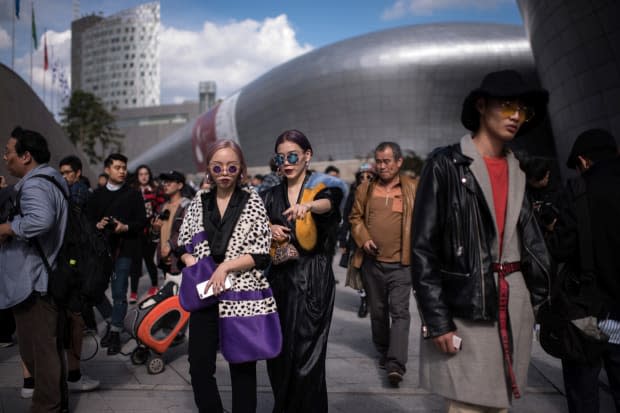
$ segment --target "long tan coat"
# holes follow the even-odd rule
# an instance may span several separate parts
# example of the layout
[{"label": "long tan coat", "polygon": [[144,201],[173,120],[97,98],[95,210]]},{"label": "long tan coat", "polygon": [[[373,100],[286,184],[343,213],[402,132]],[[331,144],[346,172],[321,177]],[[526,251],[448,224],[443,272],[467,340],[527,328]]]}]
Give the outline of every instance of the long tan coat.
[{"label": "long tan coat", "polygon": [[[455,355],[447,355],[439,352],[431,340],[421,340],[420,359],[420,386],[447,398],[479,405],[500,408],[509,408],[511,404],[511,392],[507,383],[497,322],[475,322],[454,318],[457,329],[455,334],[462,338],[462,349]],[[531,350],[534,321],[534,315],[526,285],[521,271],[506,276],[510,287],[509,308],[514,350],[513,357],[513,367],[522,396],[525,389]],[[498,259],[499,244],[494,246],[493,253],[496,262],[513,262],[520,261],[520,243],[517,225],[519,214],[525,195],[525,177],[515,156],[511,152],[507,155],[509,170],[509,185],[505,227],[501,260]],[[483,159],[474,146],[470,135],[466,135],[460,140],[463,154],[473,159],[470,169],[481,187],[494,219],[495,212],[491,182]]]}]

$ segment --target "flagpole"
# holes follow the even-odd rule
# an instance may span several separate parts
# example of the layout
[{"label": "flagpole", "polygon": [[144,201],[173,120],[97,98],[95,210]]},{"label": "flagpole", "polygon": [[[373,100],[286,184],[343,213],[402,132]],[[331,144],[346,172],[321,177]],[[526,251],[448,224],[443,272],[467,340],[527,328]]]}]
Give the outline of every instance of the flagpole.
[{"label": "flagpole", "polygon": [[12,18],[12,49],[11,68],[14,72],[15,51],[15,21],[17,13],[17,5],[18,4],[14,3],[14,10],[15,8]]},{"label": "flagpole", "polygon": [[[45,106],[47,106],[46,99],[46,83],[47,63],[48,65],[47,56],[47,47],[46,34],[45,34],[44,35],[44,49],[43,78],[43,102]],[[44,34],[46,31],[47,30],[44,30]]]},{"label": "flagpole", "polygon": [[[30,86],[32,89],[33,73],[33,42],[30,42]],[[32,23],[34,26],[34,6],[32,0],[31,2],[31,8],[32,14],[31,12]]]},{"label": "flagpole", "polygon": [[56,78],[55,77],[55,71],[54,52],[53,45],[50,45],[50,57],[52,58],[48,59],[53,63],[51,64],[52,70],[52,76],[50,92],[51,98],[51,104],[50,102],[52,116],[53,114],[54,116],[54,104],[55,90],[54,90]]}]

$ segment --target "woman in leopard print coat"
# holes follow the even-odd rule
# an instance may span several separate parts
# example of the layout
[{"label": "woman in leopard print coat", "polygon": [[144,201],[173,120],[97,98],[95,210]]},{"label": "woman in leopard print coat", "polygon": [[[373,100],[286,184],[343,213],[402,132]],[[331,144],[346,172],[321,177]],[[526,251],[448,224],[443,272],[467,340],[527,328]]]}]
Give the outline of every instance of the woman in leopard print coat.
[{"label": "woman in leopard print coat", "polygon": [[[184,253],[180,259],[188,266],[193,265],[200,259],[211,256],[218,265],[205,289],[213,288],[215,294],[219,296],[219,304],[190,314],[189,354],[190,372],[195,401],[200,412],[222,412],[223,408],[215,378],[216,356],[217,348],[231,341],[229,337],[219,336],[227,334],[222,328],[233,319],[259,323],[264,317],[277,316],[275,302],[272,296],[256,295],[270,287],[262,272],[270,262],[268,253],[271,240],[271,234],[265,208],[260,198],[254,190],[245,185],[247,175],[245,162],[241,150],[237,144],[231,141],[217,141],[207,149],[206,160],[209,187],[198,192],[189,206],[180,230],[179,243],[193,253]],[[233,395],[232,412],[256,412],[256,360],[242,363],[229,363]],[[233,283],[229,290],[224,287],[227,276]]]}]

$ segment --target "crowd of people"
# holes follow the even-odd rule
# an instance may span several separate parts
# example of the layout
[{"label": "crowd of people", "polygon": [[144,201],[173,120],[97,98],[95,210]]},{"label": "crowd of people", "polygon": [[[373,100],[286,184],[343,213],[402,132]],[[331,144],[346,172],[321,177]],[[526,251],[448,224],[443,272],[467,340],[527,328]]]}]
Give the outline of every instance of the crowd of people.
[{"label": "crowd of people", "polygon": [[[409,306],[412,291],[422,323],[420,351],[420,386],[445,398],[448,412],[506,412],[525,389],[537,311],[549,301],[559,265],[594,276],[599,310],[594,316],[607,342],[586,364],[565,357],[562,364],[569,412],[598,412],[598,374],[605,368],[616,407],[620,412],[620,233],[620,159],[615,138],[601,128],[586,131],[578,136],[566,166],[580,173],[564,191],[556,184],[553,161],[515,155],[508,144],[545,118],[548,91],[526,84],[517,71],[506,70],[487,74],[463,102],[461,120],[468,132],[453,144],[430,153],[419,178],[403,173],[404,159],[400,144],[384,140],[374,148],[374,159],[361,165],[350,187],[339,177],[340,171],[332,165],[321,174],[310,167],[315,153],[305,133],[291,128],[275,138],[270,174],[250,177],[241,146],[230,140],[218,140],[210,145],[205,154],[207,169],[199,190],[194,194],[182,173],[168,170],[155,177],[148,165],[140,165],[130,177],[125,156],[117,152],[106,156],[96,189],[92,190],[77,156],[66,156],[56,168],[49,165],[50,151],[43,135],[17,126],[6,142],[4,157],[8,172],[20,181],[0,191],[0,345],[9,346],[15,329],[24,368],[24,397],[32,397],[32,411],[67,411],[67,390],[86,391],[98,388],[98,381],[81,374],[79,363],[83,330],[97,330],[95,307],[107,326],[100,341],[109,356],[119,354],[127,307],[141,300],[137,285],[144,263],[151,282],[146,297],[158,292],[160,275],[173,278],[190,269],[203,272],[208,259],[216,264],[203,288],[218,298],[189,315],[188,361],[195,402],[199,412],[224,412],[215,377],[217,351],[227,359],[231,378],[233,413],[257,411],[256,361],[265,359],[274,398],[273,413],[328,411],[326,352],[337,286],[332,266],[338,246],[342,256],[340,265],[347,268],[346,284],[360,293],[359,317],[371,316],[369,336],[377,352],[377,363],[391,386],[398,387],[407,371],[411,313]],[[109,294],[76,308],[65,309],[48,294],[49,275],[43,261],[55,262],[65,232],[69,206],[62,192],[70,194],[71,205],[81,208],[108,243],[114,265]],[[588,220],[594,251],[586,265],[580,238],[584,220]],[[70,319],[70,344],[65,355],[59,340],[59,319]],[[579,199],[587,199],[588,213],[584,214]]]}]

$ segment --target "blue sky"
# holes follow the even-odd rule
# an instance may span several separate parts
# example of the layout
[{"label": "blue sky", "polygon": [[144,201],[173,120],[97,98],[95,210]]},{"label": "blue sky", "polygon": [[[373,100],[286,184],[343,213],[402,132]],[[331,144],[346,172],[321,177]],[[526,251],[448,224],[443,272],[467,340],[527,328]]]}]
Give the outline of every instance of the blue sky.
[{"label": "blue sky", "polygon": [[[522,20],[515,0],[262,0],[161,0],[161,40],[160,47],[162,104],[196,99],[198,80],[213,80],[217,81],[219,96],[226,96],[273,67],[310,50],[341,40],[366,33],[405,25],[452,21],[471,21],[522,24]],[[70,77],[70,23],[72,19],[72,0],[34,0],[37,30],[40,39],[46,32],[49,47],[54,49],[54,61],[65,68],[66,76]],[[16,60],[15,70],[26,80],[30,79],[30,0],[21,0],[21,18],[15,26]],[[0,0],[0,62],[10,67],[13,0]],[[80,0],[80,14],[101,13],[105,16],[144,3],[138,0]],[[33,89],[42,95],[42,45],[34,55]],[[181,66],[192,67],[191,75]],[[49,76],[46,80],[48,89],[51,82]]]}]

